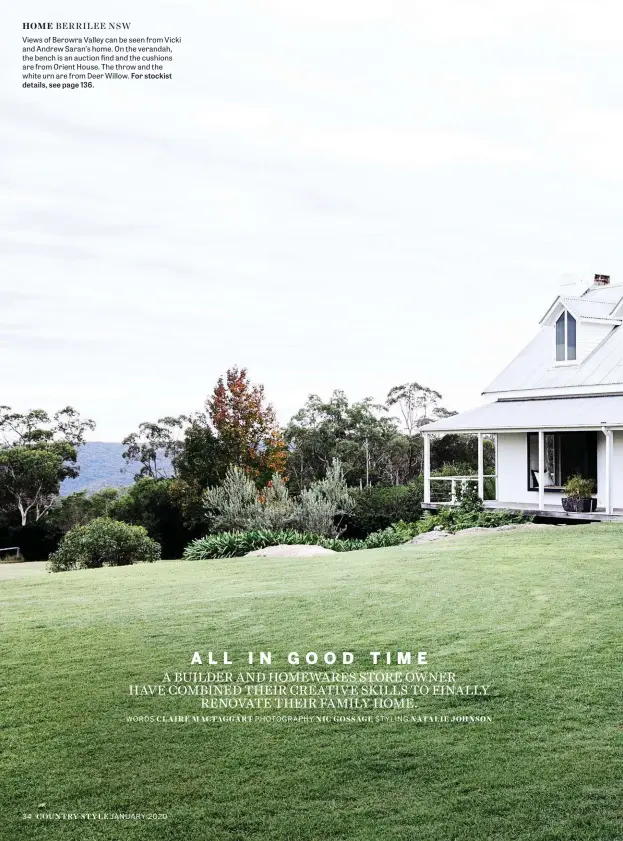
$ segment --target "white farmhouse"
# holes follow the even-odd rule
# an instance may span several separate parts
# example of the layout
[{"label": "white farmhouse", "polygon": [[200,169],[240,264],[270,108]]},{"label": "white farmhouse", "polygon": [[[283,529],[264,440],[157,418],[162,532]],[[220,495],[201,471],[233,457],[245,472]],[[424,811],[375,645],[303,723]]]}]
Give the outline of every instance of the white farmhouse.
[{"label": "white farmhouse", "polygon": [[[456,487],[465,477],[430,477],[430,437],[447,433],[478,434],[478,490],[487,507],[513,509],[550,517],[575,517],[585,519],[623,519],[623,310],[623,285],[611,285],[609,276],[595,275],[593,284],[574,296],[558,296],[542,318],[540,332],[482,393],[490,401],[479,407],[424,426],[424,507],[434,509],[455,500]],[[562,507],[563,487],[568,478],[577,474],[594,481],[595,514],[566,514]],[[483,437],[494,437],[496,454],[495,474],[484,475]]]}]

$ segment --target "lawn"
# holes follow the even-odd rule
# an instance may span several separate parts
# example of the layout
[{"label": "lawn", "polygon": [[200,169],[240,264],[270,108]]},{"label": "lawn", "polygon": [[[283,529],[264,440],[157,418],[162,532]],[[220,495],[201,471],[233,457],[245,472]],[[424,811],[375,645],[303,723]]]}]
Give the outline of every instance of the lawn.
[{"label": "lawn", "polygon": [[[8,839],[174,839],[184,841],[394,841],[410,839],[445,841],[610,841],[623,838],[621,803],[621,638],[623,566],[623,526],[593,525],[455,538],[422,547],[400,547],[308,559],[243,559],[197,562],[174,561],[131,567],[50,574],[36,564],[0,566],[2,680],[0,729],[4,768],[0,777],[0,837]],[[489,696],[418,698],[416,715],[485,718],[472,724],[400,722],[405,711],[387,712],[388,721],[351,723],[224,723],[180,724],[127,721],[130,716],[205,714],[197,697],[130,697],[129,684],[161,684],[164,672],[189,671],[193,652],[228,651],[232,658],[267,649],[280,664],[288,651],[354,651],[358,665],[336,669],[360,672],[370,650],[426,650],[429,671],[454,671],[460,684],[491,686]],[[167,820],[39,820],[35,814],[63,813],[166,813]]]}]

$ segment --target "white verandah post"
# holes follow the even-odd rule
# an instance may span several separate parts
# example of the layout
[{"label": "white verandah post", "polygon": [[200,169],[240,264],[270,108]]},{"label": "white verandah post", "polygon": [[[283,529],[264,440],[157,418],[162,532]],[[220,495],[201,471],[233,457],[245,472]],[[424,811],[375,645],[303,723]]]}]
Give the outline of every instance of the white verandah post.
[{"label": "white verandah post", "polygon": [[478,495],[482,501],[484,499],[484,459],[483,436],[483,432],[478,432]]},{"label": "white verandah post", "polygon": [[538,430],[538,474],[539,478],[538,485],[538,506],[539,510],[544,510],[545,463],[544,440],[544,434],[543,430]]},{"label": "white verandah post", "polygon": [[430,434],[425,432],[423,433],[423,456],[424,462],[423,466],[424,470],[424,503],[431,503],[430,473]]},{"label": "white verandah post", "polygon": [[495,482],[494,499],[497,501],[499,497],[498,494],[498,449],[499,437],[498,433],[495,433],[494,446],[494,473],[495,477],[494,482]]},{"label": "white verandah post", "polygon": [[613,444],[613,430],[609,429],[603,429],[606,440],[605,479],[606,477],[605,500],[605,514],[612,514],[612,478]]}]

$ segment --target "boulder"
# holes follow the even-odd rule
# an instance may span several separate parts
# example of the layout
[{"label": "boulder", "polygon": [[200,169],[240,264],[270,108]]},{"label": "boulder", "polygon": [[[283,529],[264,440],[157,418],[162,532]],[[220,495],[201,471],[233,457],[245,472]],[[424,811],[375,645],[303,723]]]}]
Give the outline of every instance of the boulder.
[{"label": "boulder", "polygon": [[455,536],[476,534],[483,533],[489,533],[495,530],[494,529],[485,527],[472,527],[460,530],[455,533]]},{"label": "boulder", "polygon": [[322,555],[329,555],[338,554],[333,550],[316,545],[299,544],[287,545],[284,544],[267,547],[247,553],[245,557],[302,557]]},{"label": "boulder", "polygon": [[451,536],[451,533],[443,530],[435,530],[418,535],[406,545],[417,545],[431,542]]},{"label": "boulder", "polygon": [[529,523],[518,524],[518,528],[525,529],[530,529],[539,528],[537,529],[546,528],[556,528],[557,526],[556,524],[546,523],[541,523],[527,522]]}]

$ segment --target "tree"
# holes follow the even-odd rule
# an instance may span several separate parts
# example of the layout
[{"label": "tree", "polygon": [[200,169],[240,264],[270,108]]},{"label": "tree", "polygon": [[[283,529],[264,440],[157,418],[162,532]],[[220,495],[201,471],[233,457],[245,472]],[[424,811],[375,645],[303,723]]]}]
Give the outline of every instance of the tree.
[{"label": "tree", "polygon": [[317,395],[310,395],[305,405],[293,416],[285,430],[284,436],[289,448],[287,464],[287,474],[294,489],[299,491],[324,475],[335,459],[339,459],[343,466],[344,473],[350,485],[392,484],[394,475],[391,460],[392,449],[399,434],[395,420],[384,416],[386,408],[377,404],[370,397],[352,405],[343,391],[335,390],[327,402]]},{"label": "tree", "polygon": [[49,449],[40,449],[24,446],[14,446],[0,450],[0,506],[5,512],[18,511],[22,527],[30,520],[36,522],[51,508],[58,494],[60,481],[75,472],[64,468],[62,455]]},{"label": "tree", "polygon": [[55,413],[53,417],[54,423],[54,432],[61,440],[66,442],[76,449],[85,444],[85,435],[86,431],[93,431],[96,426],[95,422],[90,419],[82,419],[79,413],[72,406],[68,406]]},{"label": "tree", "polygon": [[87,430],[91,431],[95,429],[95,422],[89,419],[82,419],[80,415],[73,407],[69,406],[56,412],[51,420],[46,410],[40,409],[30,410],[25,413],[13,412],[10,406],[0,406],[0,434],[3,439],[5,447],[16,446],[45,446],[55,442],[67,443],[75,449],[84,444],[84,435]]},{"label": "tree", "polygon": [[185,428],[184,438],[180,452],[175,456],[175,467],[178,478],[188,484],[196,485],[198,491],[203,492],[207,487],[218,483],[224,477],[227,466],[226,456],[223,445],[212,429],[209,416],[199,412],[191,415],[189,425]]},{"label": "tree", "polygon": [[220,377],[211,397],[206,401],[206,407],[211,423],[219,438],[223,451],[225,462],[247,470],[260,486],[265,485],[273,473],[283,473],[285,469],[286,447],[280,433],[272,405],[265,402],[263,385],[252,384],[249,380],[246,369],[234,367],[227,370],[225,378]]},{"label": "tree", "polygon": [[204,413],[197,412],[190,417],[190,422],[185,430],[181,449],[174,461],[177,479],[170,489],[170,493],[182,511],[186,526],[192,530],[204,522],[203,493],[209,487],[218,484],[224,478],[227,467],[221,443],[210,426],[209,417]]},{"label": "tree", "polygon": [[246,369],[238,370],[235,366],[219,379],[211,397],[206,400],[205,411],[186,416],[160,418],[156,423],[143,422],[137,431],[124,439],[125,450],[123,456],[127,463],[138,462],[141,466],[134,479],[148,478],[160,480],[174,477],[177,481],[168,490],[183,513],[188,528],[195,528],[204,518],[202,493],[223,480],[229,465],[241,467],[261,487],[269,481],[273,473],[282,473],[285,465],[285,448],[272,406],[265,403],[263,386],[250,384]]},{"label": "tree", "polygon": [[95,422],[83,418],[70,405],[58,411],[51,418],[45,410],[37,409],[24,413],[14,412],[9,406],[0,406],[0,508],[10,516],[17,515],[23,528],[30,522],[37,522],[50,509],[59,493],[60,483],[67,478],[75,478],[79,472],[77,465],[77,448],[84,443],[85,431],[95,429]]},{"label": "tree", "polygon": [[155,423],[149,422],[144,422],[139,425],[138,431],[127,436],[122,442],[126,448],[122,455],[127,463],[138,462],[141,466],[134,478],[144,478],[148,477],[153,479],[170,478],[176,476],[176,462],[183,450],[182,434],[185,426],[189,419],[185,415],[177,417],[168,416],[160,419]]},{"label": "tree", "polygon": [[50,511],[47,519],[50,527],[58,530],[61,534],[65,534],[73,528],[80,525],[84,525],[96,518],[109,516],[112,508],[120,493],[119,488],[105,488],[89,495],[84,491],[76,492],[57,500]]},{"label": "tree", "polygon": [[[478,439],[476,435],[460,434],[447,434],[441,437],[433,438],[431,445],[431,471],[436,472],[442,470],[444,466],[455,465],[450,475],[458,475],[474,473],[477,471],[478,459]],[[491,439],[485,438],[483,442],[484,468],[485,473],[493,473],[495,469],[495,444]]]},{"label": "tree", "polygon": [[177,492],[178,480],[166,479],[140,478],[117,498],[110,507],[108,516],[127,523],[144,527],[148,535],[161,545],[163,556],[168,559],[180,558],[187,543],[198,534],[186,525],[181,498]]},{"label": "tree", "polygon": [[405,476],[405,481],[411,481],[423,471],[422,459],[423,449],[419,430],[424,425],[435,420],[450,416],[457,413],[448,410],[441,406],[442,395],[438,392],[417,382],[411,382],[395,386],[389,390],[386,400],[387,409],[397,408],[407,437]]}]

